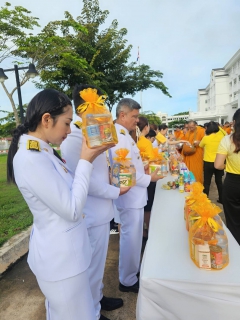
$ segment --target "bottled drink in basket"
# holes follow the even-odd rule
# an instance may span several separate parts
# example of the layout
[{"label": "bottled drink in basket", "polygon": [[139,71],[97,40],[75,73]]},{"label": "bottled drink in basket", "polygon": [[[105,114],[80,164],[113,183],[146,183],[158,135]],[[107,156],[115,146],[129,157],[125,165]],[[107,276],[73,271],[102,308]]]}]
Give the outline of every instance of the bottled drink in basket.
[{"label": "bottled drink in basket", "polygon": [[87,143],[90,148],[95,148],[93,147],[101,146],[102,144],[101,136],[100,135],[99,124],[97,120],[94,116],[93,114],[87,114],[86,119],[86,130],[87,136],[86,134]]}]

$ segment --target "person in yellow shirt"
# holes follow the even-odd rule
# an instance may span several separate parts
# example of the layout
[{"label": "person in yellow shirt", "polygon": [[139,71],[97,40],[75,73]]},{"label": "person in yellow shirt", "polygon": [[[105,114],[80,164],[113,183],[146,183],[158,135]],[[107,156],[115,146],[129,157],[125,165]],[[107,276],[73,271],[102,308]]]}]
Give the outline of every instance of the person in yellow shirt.
[{"label": "person in yellow shirt", "polygon": [[217,186],[218,192],[219,197],[217,201],[222,204],[222,177],[224,174],[224,170],[219,170],[214,168],[214,163],[219,144],[222,139],[227,133],[220,131],[218,126],[216,122],[212,121],[206,125],[206,134],[200,142],[199,147],[204,149],[203,163],[204,173],[204,192],[208,197],[210,188],[212,176],[215,175],[215,182]]},{"label": "person in yellow shirt", "polygon": [[167,149],[167,145],[175,145],[179,143],[185,143],[188,141],[184,140],[177,140],[179,141],[174,140],[170,140],[166,137],[168,130],[168,126],[165,124],[161,124],[159,127],[159,132],[156,136],[156,140],[158,143],[158,145],[162,144],[163,146],[162,152],[163,151]]},{"label": "person in yellow shirt", "polygon": [[[144,117],[139,117],[139,121],[137,124],[137,126],[139,130],[139,135],[137,143],[137,146],[141,152],[144,152],[149,159],[154,157],[153,148],[152,144],[150,140],[146,138],[146,136],[149,132],[150,128],[149,126],[148,119]],[[143,235],[143,239],[147,240],[148,236],[148,231],[149,225],[152,206],[153,204],[156,185],[156,182],[150,182],[149,186],[147,188],[148,197],[147,204],[144,208],[144,224]]]},{"label": "person in yellow shirt", "polygon": [[214,165],[216,169],[224,169],[226,160],[226,177],[223,184],[223,206],[226,219],[226,223],[228,228],[235,238],[240,246],[240,108],[233,114],[233,121],[234,131],[232,135],[227,135],[222,139],[218,148],[216,157]]}]

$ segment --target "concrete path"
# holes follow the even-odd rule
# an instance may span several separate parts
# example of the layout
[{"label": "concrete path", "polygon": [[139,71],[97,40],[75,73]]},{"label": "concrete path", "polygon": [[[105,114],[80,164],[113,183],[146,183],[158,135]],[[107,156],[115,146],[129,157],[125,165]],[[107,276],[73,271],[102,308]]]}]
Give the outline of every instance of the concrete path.
[{"label": "concrete path", "polygon": [[[4,273],[0,281],[0,320],[45,320],[45,314],[44,297],[39,289],[35,278],[28,266],[26,260],[26,255],[21,260],[14,265],[11,269]],[[105,316],[112,320],[136,320],[135,314],[137,295],[133,293],[123,293],[118,290],[118,269],[119,235],[111,235],[110,240],[108,254],[105,271],[104,284],[105,282],[104,293],[106,296],[117,297],[121,297],[124,301],[124,306],[117,310],[110,312],[102,312]],[[212,187],[210,193],[210,198],[215,204],[219,205],[216,201],[218,197],[214,181],[212,183]],[[225,220],[224,214],[221,214],[223,220]]]},{"label": "concrete path", "polygon": [[[44,298],[39,288],[35,278],[28,266],[26,254],[25,256],[3,275],[0,281],[0,320],[45,320],[45,313]],[[121,297],[124,301],[124,306],[117,310],[110,312],[103,311],[103,314],[111,320],[135,320],[135,313],[137,294],[131,293],[123,293],[118,290],[118,251],[119,235],[110,235],[110,241],[106,266],[105,271],[104,284],[105,282],[104,293],[106,296],[117,297]]]}]

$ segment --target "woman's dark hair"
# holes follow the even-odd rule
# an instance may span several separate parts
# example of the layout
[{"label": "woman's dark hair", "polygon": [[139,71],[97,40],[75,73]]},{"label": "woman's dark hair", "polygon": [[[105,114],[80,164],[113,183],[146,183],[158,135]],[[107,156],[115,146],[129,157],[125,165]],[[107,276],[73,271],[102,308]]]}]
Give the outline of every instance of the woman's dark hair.
[{"label": "woman's dark hair", "polygon": [[160,124],[162,125],[159,125],[158,129],[159,127],[159,131],[167,129],[169,127],[165,124]]},{"label": "woman's dark hair", "polygon": [[79,107],[79,105],[83,104],[85,101],[81,98],[80,94],[80,91],[90,88],[95,89],[97,90],[97,94],[99,95],[103,95],[103,92],[98,88],[92,85],[84,84],[76,84],[73,90],[72,95],[73,100],[74,104],[75,110]]},{"label": "woman's dark hair", "polygon": [[234,125],[234,131],[232,135],[232,139],[234,144],[235,144],[235,149],[234,153],[238,153],[240,150],[240,109],[239,109],[234,113],[233,117]]},{"label": "woman's dark hair", "polygon": [[142,132],[142,130],[146,127],[144,126],[148,126],[149,123],[147,118],[145,117],[140,116],[138,119],[139,119],[138,123],[137,124],[138,127],[141,132]]},{"label": "woman's dark hair", "polygon": [[158,126],[155,124],[148,124],[150,125],[150,129],[154,130],[154,131],[158,130]]},{"label": "woman's dark hair", "polygon": [[151,138],[156,136],[156,132],[152,129],[150,129],[148,134],[146,136],[147,139],[148,137]]},{"label": "woman's dark hair", "polygon": [[41,121],[42,117],[45,113],[49,113],[53,119],[55,125],[56,119],[60,114],[64,113],[64,108],[69,105],[72,105],[71,101],[65,94],[61,93],[56,90],[52,89],[46,89],[37,94],[33,98],[28,105],[26,115],[25,122],[17,127],[14,131],[12,141],[9,149],[7,161],[7,178],[8,182],[15,182],[13,167],[13,159],[17,151],[18,147],[18,142],[21,135],[29,132],[27,131],[35,132],[38,126]]},{"label": "woman's dark hair", "polygon": [[205,133],[207,134],[205,135],[209,135],[213,133],[217,133],[219,130],[218,124],[216,122],[212,121],[210,121],[207,125]]}]

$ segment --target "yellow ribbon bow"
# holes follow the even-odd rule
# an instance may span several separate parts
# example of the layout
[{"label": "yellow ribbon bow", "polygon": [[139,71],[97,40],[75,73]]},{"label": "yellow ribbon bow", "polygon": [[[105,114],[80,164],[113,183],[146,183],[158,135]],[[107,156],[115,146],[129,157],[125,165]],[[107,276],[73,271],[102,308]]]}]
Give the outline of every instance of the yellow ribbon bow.
[{"label": "yellow ribbon bow", "polygon": [[88,88],[79,92],[80,96],[85,102],[78,106],[76,110],[78,114],[84,113],[88,108],[93,109],[94,113],[96,113],[96,111],[100,113],[104,113],[104,109],[106,109],[105,102],[105,101],[107,97],[108,96],[104,95],[99,96],[97,93],[97,89]]},{"label": "yellow ribbon bow", "polygon": [[130,158],[126,158],[126,157],[129,152],[129,150],[125,148],[121,148],[115,151],[115,152],[117,155],[117,157],[113,158],[113,160],[121,162],[126,161],[128,161],[132,159]]},{"label": "yellow ribbon bow", "polygon": [[221,212],[222,211],[220,207],[219,207],[214,204],[207,202],[209,201],[204,201],[202,202],[193,204],[192,208],[194,209],[199,216],[194,216],[189,219],[194,220],[198,220],[194,224],[192,228],[192,230],[193,234],[194,234],[196,230],[204,226],[205,223],[207,223],[211,229],[215,232],[223,228],[212,218]]}]

